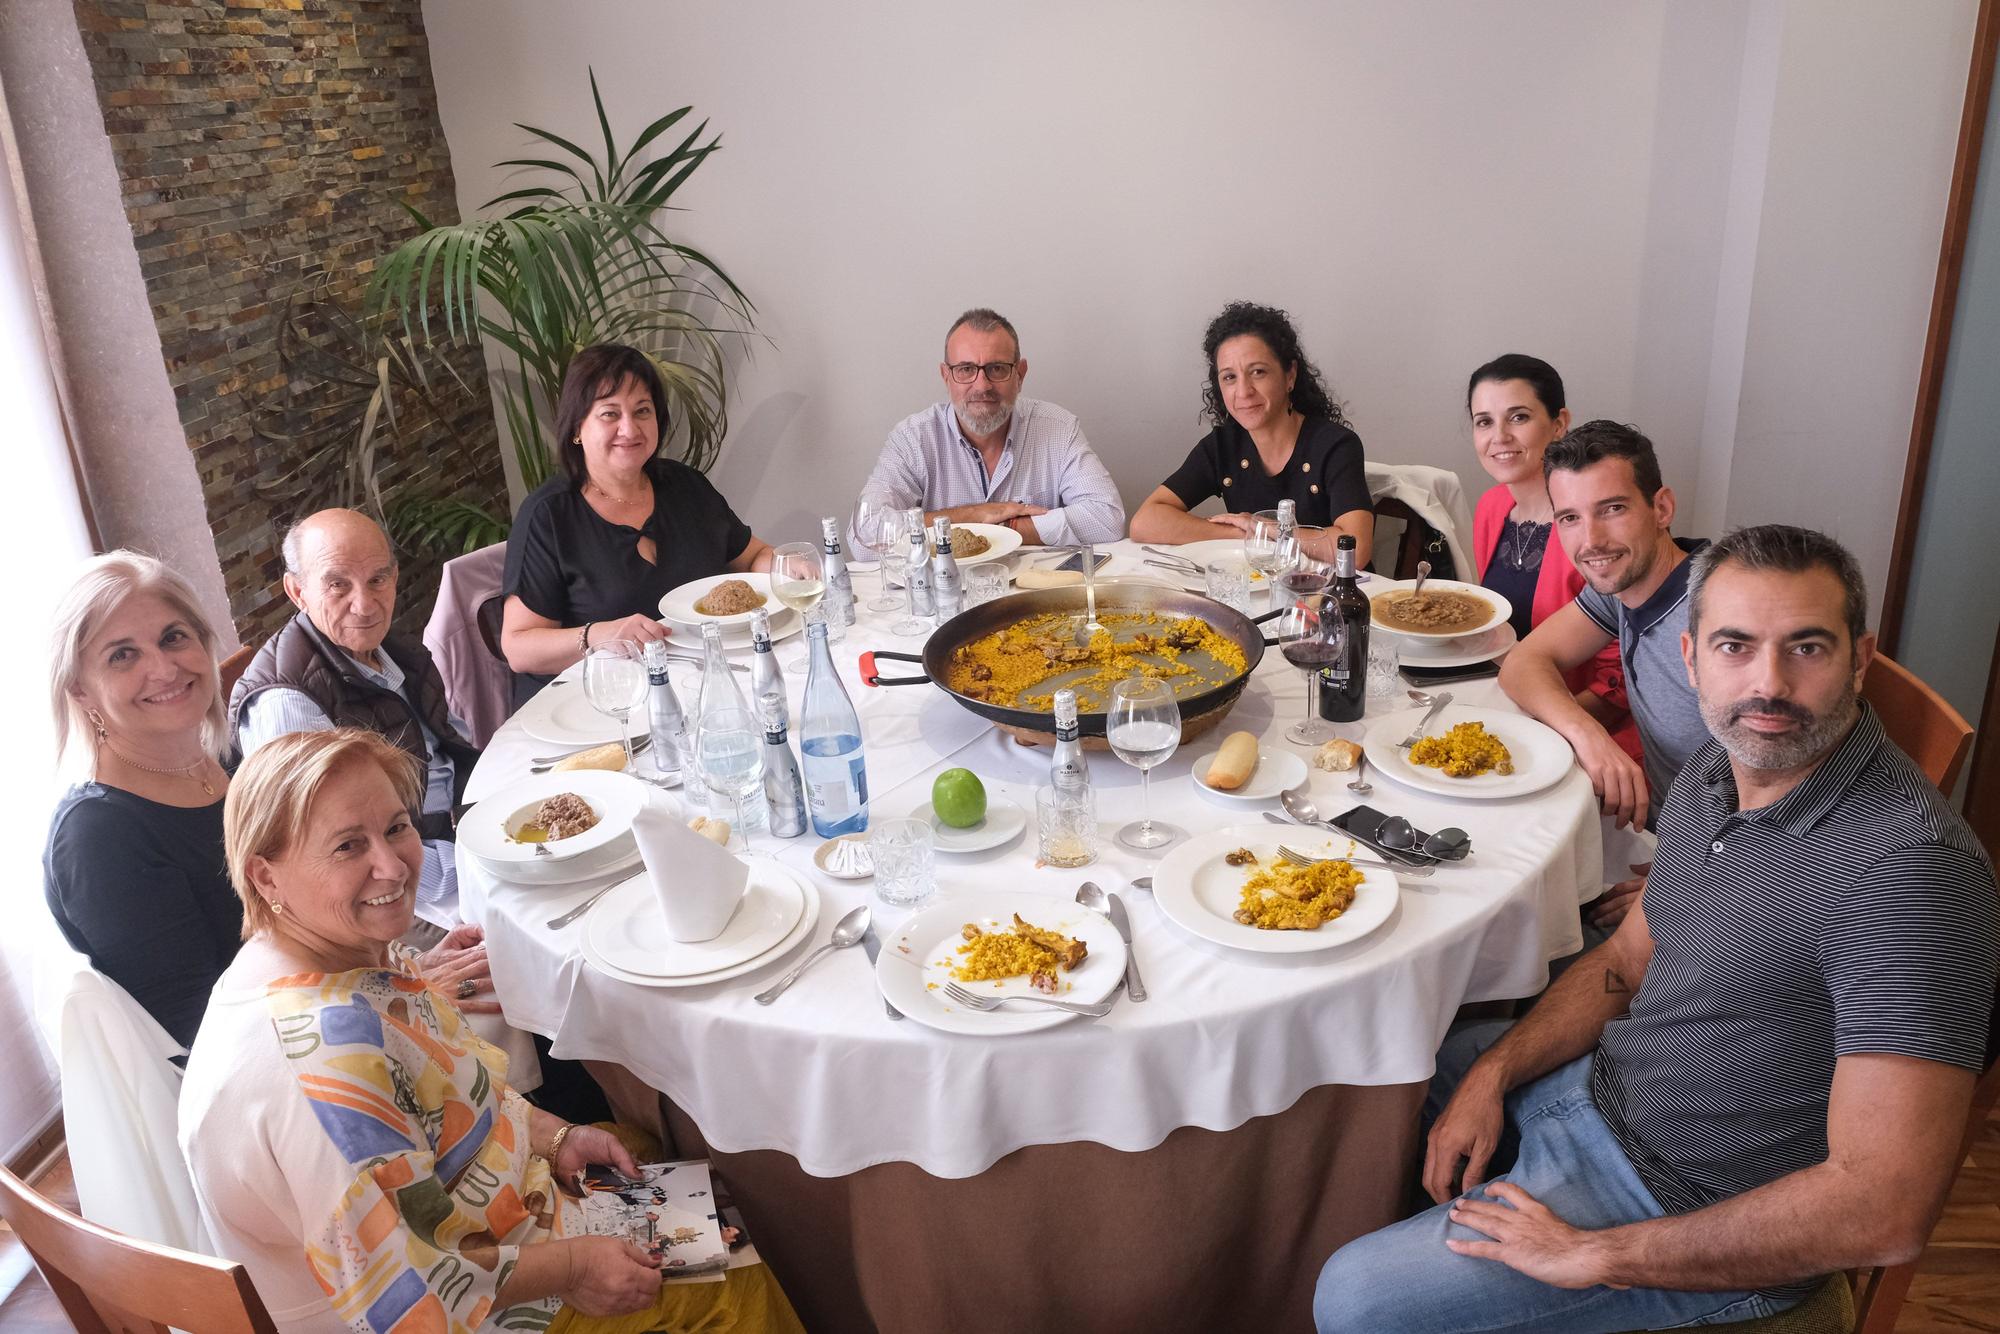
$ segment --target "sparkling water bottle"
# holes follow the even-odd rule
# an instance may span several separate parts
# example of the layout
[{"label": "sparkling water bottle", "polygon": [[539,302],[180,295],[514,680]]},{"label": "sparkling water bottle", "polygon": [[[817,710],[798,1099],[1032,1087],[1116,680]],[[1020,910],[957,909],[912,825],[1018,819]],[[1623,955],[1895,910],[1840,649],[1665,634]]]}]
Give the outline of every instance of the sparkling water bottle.
[{"label": "sparkling water bottle", "polygon": [[801,772],[788,739],[785,701],[783,693],[759,695],[759,707],[764,733],[764,792],[768,806],[770,832],[777,837],[795,837],[804,833],[807,826],[807,816]]},{"label": "sparkling water bottle", "polygon": [[1065,688],[1054,693],[1053,710],[1056,742],[1051,762],[1051,785],[1060,794],[1088,791],[1090,787],[1089,771],[1081,742],[1080,725],[1076,697],[1073,690]]},{"label": "sparkling water bottle", "polygon": [[922,522],[921,510],[913,511],[913,531],[909,532],[905,576],[912,614],[920,618],[933,616],[936,611],[926,531]]},{"label": "sparkling water bottle", "polygon": [[844,636],[845,628],[854,625],[856,618],[856,600],[839,533],[839,520],[833,516],[821,519],[822,535],[822,567],[825,589],[822,604],[829,622],[829,641],[836,642]]},{"label": "sparkling water bottle", "polygon": [[825,623],[816,621],[807,627],[810,656],[799,730],[806,792],[814,831],[824,839],[867,829],[868,821],[868,789],[859,718],[833,664]]},{"label": "sparkling water bottle", "polygon": [[[761,608],[752,614],[751,631],[753,652],[752,665],[752,692],[760,718],[764,698],[776,695],[781,713],[785,715],[787,707],[786,692],[781,671],[776,661],[772,647],[769,612]],[[785,725],[789,726],[788,714]]]},{"label": "sparkling water bottle", "polygon": [[940,624],[963,611],[963,593],[961,577],[951,546],[951,520],[940,515],[934,522],[934,552],[932,568],[933,600]]},{"label": "sparkling water bottle", "polygon": [[684,780],[691,778],[698,784],[699,776],[687,768],[692,751],[692,742],[681,707],[668,675],[668,661],[665,642],[656,640],[646,643],[642,651],[649,678],[648,713],[652,755],[656,773],[662,777],[682,776]]}]

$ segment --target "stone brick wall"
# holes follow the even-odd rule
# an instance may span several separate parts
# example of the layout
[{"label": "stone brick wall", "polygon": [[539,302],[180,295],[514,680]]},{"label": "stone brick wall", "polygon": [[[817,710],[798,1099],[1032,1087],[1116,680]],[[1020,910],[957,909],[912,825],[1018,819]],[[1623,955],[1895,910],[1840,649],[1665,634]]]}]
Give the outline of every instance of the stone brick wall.
[{"label": "stone brick wall", "polygon": [[[340,310],[354,311],[377,260],[417,229],[397,199],[439,222],[457,221],[453,177],[438,115],[419,0],[74,0],[144,277],[240,634],[248,644],[263,639],[291,610],[278,587],[280,535],[291,518],[337,500],[367,392],[337,368],[347,347],[334,333]],[[406,392],[398,400],[401,444],[379,431],[377,473],[386,497],[423,488],[502,508],[505,488],[483,370],[469,359],[459,364],[465,387],[448,374],[433,377],[431,401]],[[421,625],[435,584],[436,560],[406,550],[399,621]],[[289,305],[315,347],[282,364],[279,331]]]}]

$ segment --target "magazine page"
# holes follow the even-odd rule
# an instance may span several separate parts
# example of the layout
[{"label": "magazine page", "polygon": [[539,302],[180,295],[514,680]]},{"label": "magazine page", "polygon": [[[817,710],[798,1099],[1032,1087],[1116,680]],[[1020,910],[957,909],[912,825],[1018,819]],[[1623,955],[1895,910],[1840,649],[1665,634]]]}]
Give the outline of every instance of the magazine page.
[{"label": "magazine page", "polygon": [[666,1277],[718,1281],[732,1262],[707,1164],[704,1160],[643,1165],[636,1180],[609,1173],[587,1177],[583,1205],[586,1233],[624,1237],[655,1254]]}]

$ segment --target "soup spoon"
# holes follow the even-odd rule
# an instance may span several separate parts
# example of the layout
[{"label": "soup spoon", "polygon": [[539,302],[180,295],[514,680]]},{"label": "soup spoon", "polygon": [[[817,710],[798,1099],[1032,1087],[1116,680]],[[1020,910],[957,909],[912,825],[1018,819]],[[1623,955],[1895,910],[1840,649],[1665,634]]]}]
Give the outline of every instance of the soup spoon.
[{"label": "soup spoon", "polygon": [[793,983],[807,967],[829,952],[855,945],[863,939],[870,925],[872,915],[869,906],[864,904],[850,911],[839,920],[827,944],[814,951],[770,988],[752,997],[758,1004],[769,1005]]}]

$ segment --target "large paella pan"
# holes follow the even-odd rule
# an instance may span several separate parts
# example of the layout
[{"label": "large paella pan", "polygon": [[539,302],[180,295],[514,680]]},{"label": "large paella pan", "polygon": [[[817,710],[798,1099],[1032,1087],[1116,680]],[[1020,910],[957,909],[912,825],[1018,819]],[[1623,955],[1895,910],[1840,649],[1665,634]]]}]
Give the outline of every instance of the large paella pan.
[{"label": "large paella pan", "polygon": [[[1184,739],[1196,736],[1216,726],[1236,701],[1267,644],[1250,618],[1203,595],[1149,585],[1098,586],[1096,615],[1107,630],[1094,637],[1088,657],[1075,658],[1071,620],[1084,612],[1084,591],[1075,587],[1016,593],[983,603],[938,626],[919,655],[880,651],[862,656],[862,677],[870,687],[933,683],[965,707],[1032,745],[1053,741],[1049,694],[1066,686],[1078,690],[1081,729],[1088,747],[1104,748],[1106,680],[1136,670],[1158,675],[1172,686],[1181,709]],[[974,680],[974,666],[998,664],[1001,653],[1028,660],[1018,673],[1002,669],[996,679]],[[877,673],[876,658],[922,663],[923,676],[889,677]]]}]

